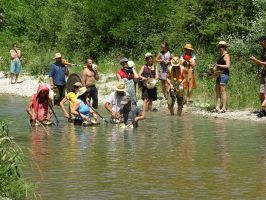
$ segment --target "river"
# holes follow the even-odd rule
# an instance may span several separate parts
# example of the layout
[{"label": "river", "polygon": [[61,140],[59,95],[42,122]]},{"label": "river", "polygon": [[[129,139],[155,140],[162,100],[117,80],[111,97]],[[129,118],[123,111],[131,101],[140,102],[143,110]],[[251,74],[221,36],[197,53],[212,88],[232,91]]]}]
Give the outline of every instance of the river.
[{"label": "river", "polygon": [[[172,117],[167,113],[155,112],[149,113],[147,119],[139,123],[139,129],[119,129],[112,125],[103,123],[96,127],[80,127],[67,123],[59,109],[55,109],[60,121],[59,126],[46,127],[46,131],[41,127],[31,129],[28,123],[25,107],[27,99],[15,96],[1,95],[0,100],[0,119],[4,118],[11,121],[10,134],[22,148],[26,156],[24,171],[24,176],[36,185],[36,192],[44,199],[67,199],[71,200],[90,199],[233,199],[264,199],[266,195],[266,127],[265,123],[232,120],[214,119],[208,119],[187,114],[180,118],[176,116]],[[101,113],[107,117],[107,113],[100,108]]]}]

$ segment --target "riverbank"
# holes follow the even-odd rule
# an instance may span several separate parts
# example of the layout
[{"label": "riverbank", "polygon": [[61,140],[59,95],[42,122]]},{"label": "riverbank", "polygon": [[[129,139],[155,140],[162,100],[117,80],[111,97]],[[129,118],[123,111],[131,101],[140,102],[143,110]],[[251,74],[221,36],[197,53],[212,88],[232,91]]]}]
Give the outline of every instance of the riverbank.
[{"label": "riverbank", "polygon": [[[43,81],[48,83],[48,76],[41,76],[36,79],[36,78],[32,76],[22,75],[19,80],[20,83],[16,84],[10,84],[10,79],[5,78],[4,74],[0,72],[0,94],[4,94],[17,95],[25,97],[29,97],[36,92],[37,88],[39,82]],[[260,118],[257,117],[253,110],[233,111],[229,111],[225,113],[213,113],[199,107],[201,102],[197,102],[196,104],[184,105],[184,114],[189,113],[203,116],[205,118],[219,118],[223,119],[244,120],[249,120],[261,122],[266,122],[266,117]],[[100,80],[98,81],[97,85],[99,93],[99,103],[102,104],[108,96],[113,90],[116,80],[114,75],[102,75]],[[167,111],[167,104],[166,100],[159,100],[154,103],[155,107],[160,111]],[[142,100],[140,100],[140,105],[142,104]]]}]

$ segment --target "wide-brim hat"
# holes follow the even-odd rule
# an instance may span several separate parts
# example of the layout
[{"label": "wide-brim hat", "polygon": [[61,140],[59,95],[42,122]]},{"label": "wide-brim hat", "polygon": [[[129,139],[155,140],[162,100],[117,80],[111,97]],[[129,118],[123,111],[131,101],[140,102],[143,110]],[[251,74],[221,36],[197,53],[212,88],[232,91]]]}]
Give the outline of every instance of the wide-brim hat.
[{"label": "wide-brim hat", "polygon": [[180,61],[179,57],[173,57],[171,61],[171,65],[174,67],[179,66],[180,65]]},{"label": "wide-brim hat", "polygon": [[129,103],[131,100],[130,96],[128,95],[127,95],[123,97],[121,101],[121,105],[125,105]]},{"label": "wide-brim hat", "polygon": [[193,51],[194,50],[191,44],[187,44],[182,48],[185,49],[192,50]]},{"label": "wide-brim hat", "polygon": [[85,87],[81,87],[78,91],[77,95],[78,97],[82,95],[87,92],[88,92],[88,89]]},{"label": "wide-brim hat", "polygon": [[120,92],[124,92],[125,90],[125,83],[124,82],[120,82],[113,88],[117,91]]},{"label": "wide-brim hat", "polygon": [[157,83],[156,79],[150,78],[152,79],[148,79],[146,83],[146,87],[149,89],[151,89],[155,88]]},{"label": "wide-brim hat", "polygon": [[82,87],[82,84],[79,82],[74,83],[73,85],[78,87]]},{"label": "wide-brim hat", "polygon": [[152,57],[153,57],[152,53],[148,52],[145,54],[145,58]]},{"label": "wide-brim hat", "polygon": [[135,67],[135,63],[134,62],[130,60],[130,61],[127,62],[129,68],[130,67],[132,68]]},{"label": "wide-brim hat", "polygon": [[209,73],[207,77],[210,78],[217,78],[219,76],[221,76],[219,75],[223,72],[221,71],[216,71]]},{"label": "wide-brim hat", "polygon": [[62,58],[62,57],[61,53],[56,53],[54,57],[54,59],[61,58]]},{"label": "wide-brim hat", "polygon": [[218,46],[217,44],[218,47],[225,46],[223,47],[228,47],[228,44],[224,41],[219,41]]}]

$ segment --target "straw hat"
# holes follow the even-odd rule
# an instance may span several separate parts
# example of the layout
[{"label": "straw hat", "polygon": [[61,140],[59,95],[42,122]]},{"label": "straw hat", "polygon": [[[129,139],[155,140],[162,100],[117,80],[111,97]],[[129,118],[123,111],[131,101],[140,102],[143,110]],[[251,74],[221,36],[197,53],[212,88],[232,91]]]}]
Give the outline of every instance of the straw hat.
[{"label": "straw hat", "polygon": [[193,50],[191,51],[195,50],[193,49],[191,44],[187,44],[182,48],[184,49]]},{"label": "straw hat", "polygon": [[151,89],[155,88],[157,83],[156,79],[150,78],[152,79],[148,79],[146,83],[146,87],[149,89]]},{"label": "straw hat", "polygon": [[115,86],[115,90],[119,92],[124,92],[125,90],[125,83],[124,82],[120,82]]},{"label": "straw hat", "polygon": [[225,46],[223,47],[228,47],[228,44],[224,41],[219,41],[218,46],[218,47]]},{"label": "straw hat", "polygon": [[74,83],[73,85],[78,87],[82,87],[82,84],[79,82]]},{"label": "straw hat", "polygon": [[134,62],[130,60],[130,61],[127,62],[129,68],[130,67],[132,68],[135,67],[135,63]]},{"label": "straw hat", "polygon": [[148,52],[145,54],[145,58],[152,57],[154,56],[149,52]]},{"label": "straw hat", "polygon": [[175,56],[177,57],[173,57],[171,61],[171,65],[174,67],[175,67],[179,66],[180,62],[179,57]]},{"label": "straw hat", "polygon": [[61,58],[62,58],[61,54],[60,53],[56,53],[54,57],[54,59]]},{"label": "straw hat", "polygon": [[88,92],[88,89],[85,87],[81,87],[78,91],[77,95],[78,97],[82,95],[87,92]]}]

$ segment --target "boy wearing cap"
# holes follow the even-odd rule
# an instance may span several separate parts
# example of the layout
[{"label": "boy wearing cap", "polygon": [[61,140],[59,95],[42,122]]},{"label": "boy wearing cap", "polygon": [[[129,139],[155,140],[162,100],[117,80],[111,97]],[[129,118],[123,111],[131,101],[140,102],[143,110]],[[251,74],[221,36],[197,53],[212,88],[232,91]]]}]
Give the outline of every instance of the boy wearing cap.
[{"label": "boy wearing cap", "polygon": [[138,121],[141,120],[145,119],[145,115],[144,114],[140,109],[140,108],[135,105],[132,105],[131,99],[129,95],[127,95],[123,97],[121,103],[122,107],[119,111],[120,117],[120,124],[121,122],[123,123],[127,126],[133,126],[134,128],[138,127]]},{"label": "boy wearing cap", "polygon": [[64,65],[61,54],[60,53],[56,53],[54,59],[55,59],[55,63],[54,63],[50,66],[49,75],[50,85],[51,89],[53,89],[55,93],[54,102],[55,105],[58,105],[65,96],[65,87],[66,83],[65,76],[67,76],[69,73],[68,69],[66,65]]},{"label": "boy wearing cap", "polygon": [[[76,82],[73,86],[73,87],[72,91],[67,94],[66,97],[64,97],[60,103],[60,106],[62,110],[63,111],[65,116],[68,120],[70,122],[72,122],[75,117],[75,116],[71,114],[71,109],[73,108],[74,104],[75,103],[77,99],[77,94],[80,87],[81,89],[82,85],[80,82]],[[69,102],[69,109],[68,107],[69,112],[67,112],[64,106],[64,105],[68,100]]]},{"label": "boy wearing cap", "polygon": [[122,64],[122,68],[117,71],[116,76],[118,81],[122,81],[121,80],[128,77],[127,72],[126,74],[126,69],[128,66],[127,61],[128,63],[128,59],[124,57],[124,59],[123,57],[120,61],[121,66]]},{"label": "boy wearing cap", "polygon": [[85,69],[83,70],[82,77],[82,83],[86,88],[90,90],[89,99],[89,101],[90,103],[92,98],[92,104],[93,108],[97,109],[98,107],[98,91],[96,87],[95,82],[99,80],[99,74],[97,69],[97,65],[93,64],[93,63],[92,59],[88,58],[87,61]]},{"label": "boy wearing cap", "polygon": [[[258,40],[262,48],[263,48],[262,53],[260,60],[255,57],[256,56],[251,56],[250,59],[257,64],[260,65],[262,70],[261,69],[260,82],[260,87],[259,91],[260,95],[259,94],[261,104],[263,104],[263,103],[266,98],[265,99],[266,89],[266,36],[263,36],[258,39],[260,40]],[[257,116],[260,117],[266,116],[266,113],[265,108],[264,110],[262,106],[262,109],[258,114]]]}]

